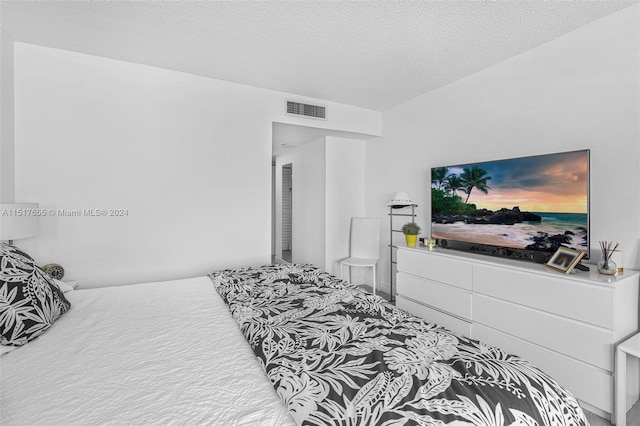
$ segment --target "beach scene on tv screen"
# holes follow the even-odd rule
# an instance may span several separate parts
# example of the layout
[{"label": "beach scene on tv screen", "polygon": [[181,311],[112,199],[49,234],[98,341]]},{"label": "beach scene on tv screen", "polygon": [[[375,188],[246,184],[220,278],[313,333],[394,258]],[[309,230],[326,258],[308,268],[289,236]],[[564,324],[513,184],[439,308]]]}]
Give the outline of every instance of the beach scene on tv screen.
[{"label": "beach scene on tv screen", "polygon": [[587,252],[588,249],[589,150],[579,151],[432,168],[431,172],[432,238],[538,251],[553,252],[560,246],[568,247]]}]

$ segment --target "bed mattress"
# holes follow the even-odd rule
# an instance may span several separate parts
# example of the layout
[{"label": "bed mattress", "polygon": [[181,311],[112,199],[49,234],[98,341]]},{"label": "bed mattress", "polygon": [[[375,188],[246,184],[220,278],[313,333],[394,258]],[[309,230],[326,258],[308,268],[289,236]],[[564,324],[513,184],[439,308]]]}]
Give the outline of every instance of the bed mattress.
[{"label": "bed mattress", "polygon": [[65,293],[73,307],[45,333],[26,345],[0,357],[1,425],[112,425],[138,424],[289,425],[294,424],[208,277],[193,279],[76,291]]}]

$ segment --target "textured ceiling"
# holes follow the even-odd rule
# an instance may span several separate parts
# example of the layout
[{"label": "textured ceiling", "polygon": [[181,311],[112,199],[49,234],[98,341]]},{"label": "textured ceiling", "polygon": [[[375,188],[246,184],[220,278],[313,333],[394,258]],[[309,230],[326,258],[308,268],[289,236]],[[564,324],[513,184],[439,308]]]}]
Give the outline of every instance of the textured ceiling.
[{"label": "textured ceiling", "polygon": [[2,27],[14,40],[150,65],[382,111],[546,42],[585,24],[630,5],[636,1],[604,1],[584,0],[562,1],[533,0],[449,1],[290,1],[282,2],[260,1],[56,1],[3,1],[0,5]]}]

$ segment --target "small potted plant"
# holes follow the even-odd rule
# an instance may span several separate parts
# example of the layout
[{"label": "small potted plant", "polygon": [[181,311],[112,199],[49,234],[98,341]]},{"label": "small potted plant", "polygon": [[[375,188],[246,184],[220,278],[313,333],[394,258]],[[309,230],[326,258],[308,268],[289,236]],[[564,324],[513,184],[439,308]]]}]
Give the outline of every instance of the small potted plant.
[{"label": "small potted plant", "polygon": [[401,229],[405,236],[406,242],[407,247],[416,247],[417,237],[420,232],[421,232],[421,228],[415,222],[411,222],[403,225]]}]

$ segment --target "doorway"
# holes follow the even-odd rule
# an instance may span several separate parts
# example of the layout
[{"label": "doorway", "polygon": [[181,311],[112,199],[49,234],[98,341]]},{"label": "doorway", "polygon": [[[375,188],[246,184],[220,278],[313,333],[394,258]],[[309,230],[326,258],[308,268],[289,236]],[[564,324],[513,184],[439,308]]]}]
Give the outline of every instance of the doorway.
[{"label": "doorway", "polygon": [[292,253],[293,249],[292,244],[292,164],[290,163],[282,166],[282,259],[288,263],[292,263]]}]

